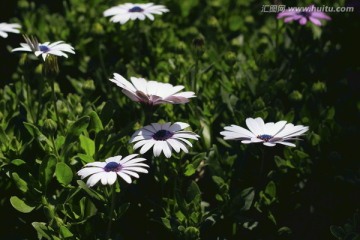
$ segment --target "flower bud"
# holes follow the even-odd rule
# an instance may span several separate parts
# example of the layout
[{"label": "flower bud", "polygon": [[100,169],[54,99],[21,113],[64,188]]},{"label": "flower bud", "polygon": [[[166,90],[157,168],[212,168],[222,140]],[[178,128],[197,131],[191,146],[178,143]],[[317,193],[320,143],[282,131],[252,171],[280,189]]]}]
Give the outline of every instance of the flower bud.
[{"label": "flower bud", "polygon": [[315,92],[326,92],[326,84],[323,82],[317,81],[319,82],[314,83],[312,86],[312,91]]},{"label": "flower bud", "polygon": [[57,58],[56,56],[52,55],[49,54],[46,58],[45,63],[44,61],[43,72],[46,76],[54,76],[58,75],[59,71],[59,68]]},{"label": "flower bud", "polygon": [[226,52],[225,56],[225,60],[228,65],[232,66],[236,63],[237,57],[235,53],[230,51]]},{"label": "flower bud", "polygon": [[289,98],[294,101],[301,101],[303,97],[303,96],[299,91],[295,90],[289,95]]},{"label": "flower bud", "polygon": [[57,123],[51,119],[46,119],[44,122],[42,129],[44,133],[44,134],[49,135],[54,135],[54,134],[57,130]]}]

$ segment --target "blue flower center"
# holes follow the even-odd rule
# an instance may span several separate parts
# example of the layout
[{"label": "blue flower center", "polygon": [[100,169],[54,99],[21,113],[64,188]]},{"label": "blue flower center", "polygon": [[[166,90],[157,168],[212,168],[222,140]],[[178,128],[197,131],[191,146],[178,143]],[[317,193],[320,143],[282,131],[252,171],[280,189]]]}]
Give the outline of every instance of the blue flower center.
[{"label": "blue flower center", "polygon": [[138,6],[135,6],[127,11],[132,12],[142,12],[145,10],[143,9],[142,8]]},{"label": "blue flower center", "polygon": [[170,138],[174,135],[174,133],[167,130],[161,130],[157,131],[153,136],[153,140],[154,139],[158,141],[162,141],[166,140]]},{"label": "blue flower center", "polygon": [[51,49],[44,45],[39,45],[39,47],[40,51],[44,52],[44,53],[49,51]]},{"label": "blue flower center", "polygon": [[303,17],[308,18],[313,14],[311,12],[307,12],[303,11],[305,12],[300,12],[297,14]]},{"label": "blue flower center", "polygon": [[104,168],[105,171],[108,172],[117,172],[121,170],[122,169],[122,165],[118,163],[114,162],[109,162],[109,164],[108,162]]},{"label": "blue flower center", "polygon": [[265,134],[261,135],[258,135],[257,138],[262,140],[266,142],[268,142],[271,138],[272,140],[273,136]]}]

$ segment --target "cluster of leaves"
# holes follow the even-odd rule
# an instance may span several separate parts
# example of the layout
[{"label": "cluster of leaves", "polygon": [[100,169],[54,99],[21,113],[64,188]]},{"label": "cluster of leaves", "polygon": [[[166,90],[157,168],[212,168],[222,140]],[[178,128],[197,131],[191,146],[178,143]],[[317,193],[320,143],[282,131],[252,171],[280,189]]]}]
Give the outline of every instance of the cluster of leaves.
[{"label": "cluster of leaves", "polygon": [[[113,24],[102,16],[102,11],[120,2],[100,0],[65,0],[47,4],[43,1],[18,0],[13,3],[13,20],[22,23],[24,33],[38,37],[41,42],[63,40],[75,47],[76,54],[66,59],[59,59],[60,73],[56,79],[42,74],[43,64],[31,55],[21,56],[19,61],[0,70],[4,72],[0,86],[0,200],[3,238],[8,239],[105,239],[109,220],[113,224],[111,237],[117,239],[329,239],[332,233],[339,239],[354,239],[359,233],[356,223],[342,228],[329,225],[342,225],[360,206],[352,194],[359,193],[359,165],[352,142],[357,142],[359,131],[358,64],[349,58],[358,42],[351,36],[359,23],[353,20],[355,13],[339,13],[323,28],[285,24],[277,20],[275,14],[261,14],[262,3],[256,1],[214,0],[179,1],[162,1],[171,11],[152,21],[129,22],[124,25]],[[153,119],[172,122],[179,121],[188,122],[201,138],[194,146],[191,153],[166,159],[145,155],[151,168],[150,174],[143,176],[133,184],[117,183],[116,206],[108,213],[111,198],[108,189],[101,186],[90,189],[75,174],[84,164],[120,154],[127,155],[134,151],[128,144],[129,136],[138,128],[145,125],[147,117],[141,106],[126,98],[118,88],[108,80],[114,72],[127,76],[138,76],[179,85],[195,92],[198,97],[187,104],[175,107],[171,105],[161,106],[154,114]],[[246,117],[261,117],[269,121],[285,120],[310,127],[309,133],[296,149],[285,147],[268,148],[260,145],[242,145],[238,142],[224,142],[219,133],[225,125],[234,124],[244,126]],[[1,48],[17,47],[22,37],[12,36],[0,42]],[[0,58],[17,61],[18,55],[7,52]],[[52,97],[53,82],[59,116],[57,120]],[[322,1],[322,4],[334,5],[333,1]],[[345,1],[339,1],[336,6],[343,6]]]}]

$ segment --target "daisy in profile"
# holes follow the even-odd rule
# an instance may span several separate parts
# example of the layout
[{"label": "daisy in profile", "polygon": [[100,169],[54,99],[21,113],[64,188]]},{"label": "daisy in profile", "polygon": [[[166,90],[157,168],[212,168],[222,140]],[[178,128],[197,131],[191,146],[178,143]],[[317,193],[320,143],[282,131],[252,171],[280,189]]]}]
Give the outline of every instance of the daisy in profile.
[{"label": "daisy in profile", "polygon": [[172,124],[170,123],[161,124],[157,123],[153,123],[142,128],[134,133],[131,138],[129,142],[132,143],[137,142],[132,148],[137,149],[141,147],[140,152],[142,154],[146,153],[152,147],[154,156],[160,156],[161,152],[163,152],[166,158],[170,158],[172,154],[172,150],[178,153],[182,150],[187,153],[188,153],[187,145],[191,147],[193,145],[186,139],[198,140],[199,136],[191,131],[184,131],[183,129],[189,127],[189,124],[180,122],[177,122]]},{"label": "daisy in profile", "polygon": [[141,162],[147,160],[144,158],[135,158],[139,154],[132,154],[122,159],[122,156],[120,155],[113,157],[108,158],[103,162],[94,162],[86,164],[82,169],[76,173],[83,179],[88,177],[87,184],[90,188],[100,181],[102,185],[110,185],[114,184],[118,176],[127,182],[127,183],[131,183],[132,181],[131,177],[139,178],[138,172],[144,173],[148,173],[147,169],[148,165]]},{"label": "daisy in profile", "polygon": [[141,4],[141,3],[136,4],[130,3],[125,3],[108,9],[103,13],[105,17],[113,16],[110,19],[111,22],[119,22],[120,24],[124,24],[129,20],[134,20],[138,19],[141,20],[145,20],[146,17],[150,19],[150,20],[154,20],[154,14],[163,15],[161,14],[170,11],[165,6],[161,5],[155,5],[152,3],[145,3]]},{"label": "daisy in profile", "polygon": [[285,121],[280,121],[275,123],[271,122],[265,124],[262,118],[259,117],[254,119],[252,118],[246,118],[246,124],[249,130],[243,128],[236,125],[226,126],[224,131],[220,132],[221,135],[223,135],[225,140],[241,140],[241,142],[246,144],[253,143],[262,143],[267,146],[274,146],[277,144],[281,144],[289,146],[295,147],[296,145],[288,141],[296,140],[308,130],[308,126],[298,125],[294,125]]},{"label": "daisy in profile", "polygon": [[304,25],[309,21],[318,26],[321,26],[322,24],[320,20],[322,19],[327,20],[331,20],[331,18],[326,14],[324,12],[318,11],[314,5],[311,5],[303,9],[306,11],[297,11],[296,7],[284,11],[279,13],[277,16],[278,19],[283,18],[284,18],[284,22],[286,23],[294,21],[298,21],[301,25]]},{"label": "daisy in profile", "polygon": [[153,81],[148,81],[143,78],[139,78],[133,77],[130,78],[131,82],[127,81],[124,77],[114,72],[114,78],[110,80],[118,86],[122,88],[122,92],[134,101],[143,103],[151,105],[158,105],[163,103],[180,104],[189,102],[189,98],[196,97],[194,92],[178,92],[185,88],[181,85],[177,86],[174,86],[168,83],[164,83]]},{"label": "daisy in profile", "polygon": [[8,36],[8,32],[15,33],[20,33],[19,28],[21,28],[21,25],[16,23],[0,23],[0,36],[4,38],[7,38]]},{"label": "daisy in profile", "polygon": [[19,51],[32,52],[38,57],[40,54],[45,62],[47,56],[49,55],[62,56],[66,58],[69,56],[64,52],[75,54],[74,49],[72,46],[62,41],[58,41],[53,43],[47,42],[43,43],[39,43],[36,38],[33,37],[31,38],[24,36],[26,43],[20,43],[21,47],[13,49],[12,52]]}]

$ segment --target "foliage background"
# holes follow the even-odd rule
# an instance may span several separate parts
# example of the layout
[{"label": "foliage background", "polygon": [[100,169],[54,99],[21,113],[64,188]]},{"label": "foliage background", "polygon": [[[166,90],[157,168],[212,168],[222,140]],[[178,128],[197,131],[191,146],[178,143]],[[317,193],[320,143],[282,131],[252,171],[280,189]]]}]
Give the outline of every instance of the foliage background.
[{"label": "foliage background", "polygon": [[[92,191],[83,186],[75,174],[87,161],[99,161],[118,154],[126,155],[134,151],[127,141],[133,132],[148,121],[142,107],[126,98],[117,87],[108,80],[115,71],[127,77],[139,76],[184,86],[195,91],[198,97],[184,106],[161,106],[152,117],[154,121],[187,121],[202,139],[193,146],[192,153],[168,160],[165,169],[156,168],[164,159],[152,159],[150,154],[145,155],[151,163],[152,173],[139,179],[133,186],[120,183],[121,191],[117,196],[117,219],[113,225],[113,239],[359,239],[359,208],[360,166],[357,152],[359,128],[359,38],[355,33],[359,31],[359,9],[352,13],[331,13],[332,20],[320,28],[311,25],[301,26],[295,23],[286,25],[277,20],[275,13],[261,13],[262,4],[274,4],[268,1],[222,0],[170,1],[157,2],[167,6],[171,12],[156,17],[155,21],[129,22],[122,26],[112,23],[101,15],[104,10],[121,2],[112,0],[65,0],[47,1],[7,0],[0,3],[0,22],[20,22],[24,33],[37,36],[41,42],[63,40],[75,47],[76,53],[67,59],[59,59],[60,73],[56,80],[56,92],[61,115],[65,130],[52,132],[45,126],[46,119],[55,119],[48,80],[42,78],[40,61],[9,52],[23,41],[20,35],[11,34],[7,39],[0,39],[1,62],[0,101],[0,183],[1,239],[104,239],[107,223],[107,193],[100,187]],[[243,145],[238,142],[224,142],[219,133],[225,125],[235,124],[243,126],[246,118],[259,116],[269,121],[287,120],[296,124],[308,125],[311,129],[295,149],[281,146],[269,148],[258,145]],[[319,6],[344,6],[357,1],[324,1],[314,3]],[[287,5],[307,6],[311,1],[282,1]],[[172,178],[177,178],[179,184],[174,190]],[[63,166],[70,175],[64,176],[59,165]],[[259,170],[263,156],[265,161],[264,170]],[[49,144],[53,138],[57,146]]]}]

